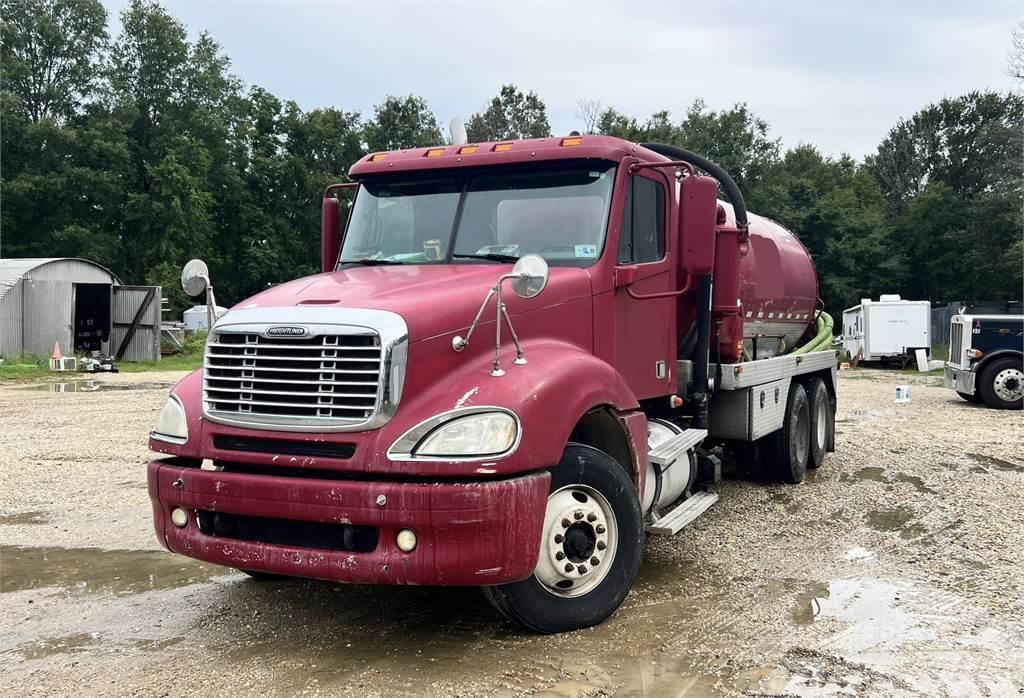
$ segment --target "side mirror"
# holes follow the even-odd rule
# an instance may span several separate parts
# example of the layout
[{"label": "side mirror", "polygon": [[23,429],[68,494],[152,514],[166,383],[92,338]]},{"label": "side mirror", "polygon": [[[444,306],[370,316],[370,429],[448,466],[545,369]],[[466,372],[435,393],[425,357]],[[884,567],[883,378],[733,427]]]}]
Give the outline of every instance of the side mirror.
[{"label": "side mirror", "polygon": [[678,214],[679,264],[681,269],[689,275],[699,276],[707,274],[713,270],[715,255],[715,233],[717,218],[717,181],[711,177],[690,175],[683,178],[679,191],[680,196]]},{"label": "side mirror", "polygon": [[322,201],[321,242],[321,271],[325,273],[335,270],[339,258],[341,246],[341,235],[340,214],[341,200],[331,195],[333,191],[357,189],[358,183],[342,183],[330,185],[325,191]]},{"label": "side mirror", "polygon": [[183,268],[181,278],[181,284],[184,291],[187,295],[194,297],[200,295],[209,285],[209,273],[207,265],[201,259],[192,259]]},{"label": "side mirror", "polygon": [[523,255],[514,265],[511,274],[513,278],[512,286],[515,293],[522,298],[527,299],[538,296],[546,287],[549,276],[549,268],[544,258],[534,254]]}]

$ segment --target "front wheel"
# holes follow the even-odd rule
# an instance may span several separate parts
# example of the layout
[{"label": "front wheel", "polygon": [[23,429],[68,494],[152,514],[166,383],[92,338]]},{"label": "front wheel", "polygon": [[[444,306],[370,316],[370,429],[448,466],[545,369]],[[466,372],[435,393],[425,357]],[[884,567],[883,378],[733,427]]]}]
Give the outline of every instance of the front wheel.
[{"label": "front wheel", "polygon": [[984,369],[978,377],[980,381],[977,390],[985,404],[991,407],[999,409],[1021,409],[1024,404],[1024,376],[1020,360],[1009,357],[997,359]]},{"label": "front wheel", "polygon": [[635,486],[621,465],[604,452],[578,444],[569,444],[559,463],[552,471],[551,492],[547,502],[538,563],[534,574],[522,581],[483,589],[485,596],[505,617],[530,630],[541,633],[558,633],[595,625],[610,616],[623,602],[639,570],[644,537],[643,519]]}]

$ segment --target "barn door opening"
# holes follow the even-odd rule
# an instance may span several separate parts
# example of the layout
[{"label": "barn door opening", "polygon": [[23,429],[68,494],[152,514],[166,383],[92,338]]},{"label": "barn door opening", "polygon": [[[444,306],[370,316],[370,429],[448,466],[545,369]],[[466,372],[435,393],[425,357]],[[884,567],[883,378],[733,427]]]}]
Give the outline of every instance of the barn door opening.
[{"label": "barn door opening", "polygon": [[79,353],[86,353],[94,351],[103,351],[109,342],[111,331],[111,284],[78,283],[74,285],[73,324],[74,352]]},{"label": "barn door opening", "polygon": [[116,360],[139,361],[159,360],[160,356],[160,314],[161,286],[113,286],[113,314],[111,350]]}]

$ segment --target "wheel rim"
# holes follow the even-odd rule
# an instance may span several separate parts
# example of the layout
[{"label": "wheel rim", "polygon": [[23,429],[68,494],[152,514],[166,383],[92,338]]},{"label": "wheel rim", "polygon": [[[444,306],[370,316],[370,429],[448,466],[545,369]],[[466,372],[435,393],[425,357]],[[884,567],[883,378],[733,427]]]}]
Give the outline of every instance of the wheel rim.
[{"label": "wheel rim", "polygon": [[819,399],[816,406],[816,428],[815,433],[817,446],[822,449],[825,444],[827,436],[827,405],[825,400]]},{"label": "wheel rim", "polygon": [[1001,371],[996,375],[993,381],[993,389],[996,395],[1002,400],[1008,402],[1014,402],[1022,398],[1022,383],[1024,383],[1024,375],[1020,370],[1013,368],[1009,368]]},{"label": "wheel rim", "polygon": [[806,462],[809,446],[809,410],[805,409],[798,411],[794,427],[795,443],[795,454],[801,463]]},{"label": "wheel rim", "polygon": [[580,597],[596,588],[607,575],[617,552],[618,534],[616,520],[610,503],[600,492],[586,485],[574,484],[556,490],[548,497],[540,554],[535,576],[545,589],[559,597]]}]

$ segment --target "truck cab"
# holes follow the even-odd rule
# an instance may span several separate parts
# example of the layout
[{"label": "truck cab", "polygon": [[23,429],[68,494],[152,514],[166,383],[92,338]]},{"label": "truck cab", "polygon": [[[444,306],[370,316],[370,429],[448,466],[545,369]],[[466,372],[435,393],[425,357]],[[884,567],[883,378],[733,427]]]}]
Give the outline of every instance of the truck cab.
[{"label": "truck cab", "polygon": [[958,314],[951,317],[949,358],[945,365],[945,384],[969,402],[980,403],[999,409],[1021,409],[1024,404],[1024,315],[1010,315]]},{"label": "truck cab", "polygon": [[[175,385],[149,442],[161,456],[147,466],[156,533],[164,546],[175,552],[245,571],[255,577],[288,575],[346,582],[480,586],[499,612],[533,631],[556,632],[597,624],[621,605],[638,571],[646,533],[674,534],[718,499],[709,489],[720,476],[721,461],[744,444],[759,443],[759,463],[786,481],[797,482],[834,447],[835,355],[823,345],[816,277],[806,249],[777,223],[747,215],[736,186],[717,165],[671,146],[645,146],[605,136],[573,136],[373,153],[352,165],[349,184],[329,188],[323,202],[322,273],[276,286],[239,303],[217,321],[208,336],[203,367]],[[338,191],[355,188],[355,198],[343,227]],[[732,205],[717,201],[718,186],[731,193]],[[762,261],[761,276],[750,272],[755,256]]]}]

